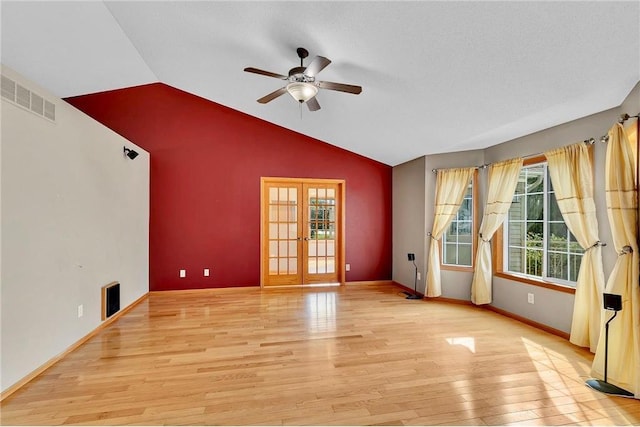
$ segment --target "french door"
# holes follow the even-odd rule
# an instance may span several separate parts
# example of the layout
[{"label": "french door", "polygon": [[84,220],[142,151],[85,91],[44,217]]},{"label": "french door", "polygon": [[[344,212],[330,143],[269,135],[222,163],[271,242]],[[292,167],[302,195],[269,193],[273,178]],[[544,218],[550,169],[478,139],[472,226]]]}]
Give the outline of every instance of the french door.
[{"label": "french door", "polygon": [[343,205],[344,181],[333,180],[286,179],[280,178],[262,178],[261,271],[262,286],[302,285],[308,284],[344,282]]}]

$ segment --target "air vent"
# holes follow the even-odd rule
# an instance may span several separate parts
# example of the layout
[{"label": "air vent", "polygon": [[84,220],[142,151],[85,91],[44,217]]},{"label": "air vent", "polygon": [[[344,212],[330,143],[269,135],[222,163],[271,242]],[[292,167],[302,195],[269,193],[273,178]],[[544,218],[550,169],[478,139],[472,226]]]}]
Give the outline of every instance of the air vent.
[{"label": "air vent", "polygon": [[31,110],[36,113],[40,115],[44,115],[44,99],[38,95],[32,92],[31,95]]},{"label": "air vent", "polygon": [[55,104],[45,99],[39,95],[22,86],[6,76],[2,75],[1,80],[1,97],[17,105],[29,110],[38,115],[55,122]]},{"label": "air vent", "polygon": [[109,284],[102,287],[102,320],[105,320],[120,310],[120,284],[117,282],[113,282]]},{"label": "air vent", "polygon": [[15,102],[16,83],[12,80],[2,75],[1,80],[1,93],[2,97],[7,99],[11,101],[11,102]]},{"label": "air vent", "polygon": [[52,103],[46,100],[45,99],[44,108],[44,116],[47,118],[51,120],[55,120],[55,104]]},{"label": "air vent", "polygon": [[31,94],[29,90],[18,84],[17,87],[16,96],[16,100],[17,104],[24,107],[28,109],[30,109],[30,96]]}]

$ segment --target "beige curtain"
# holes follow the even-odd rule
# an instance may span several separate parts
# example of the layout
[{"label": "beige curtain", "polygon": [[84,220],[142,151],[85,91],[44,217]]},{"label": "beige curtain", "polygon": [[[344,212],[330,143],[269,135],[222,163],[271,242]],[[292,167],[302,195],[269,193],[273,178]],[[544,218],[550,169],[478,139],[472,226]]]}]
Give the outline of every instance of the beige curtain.
[{"label": "beige curtain", "polygon": [[592,146],[584,142],[552,150],[544,153],[547,159],[549,172],[560,211],[567,226],[585,252],[583,256],[577,280],[570,341],[578,346],[589,347],[591,352],[595,352],[599,337],[602,300],[605,280],[602,263],[602,251],[599,240],[594,193]]},{"label": "beige curtain", "polygon": [[[622,309],[609,326],[608,373],[608,382],[631,392],[640,400],[640,304],[638,231],[638,197],[636,177],[636,163],[637,137],[634,131],[632,141],[622,125],[616,124],[609,132],[609,139],[606,156],[606,189],[607,211],[612,232],[615,249],[619,255],[605,288],[607,293],[622,295]],[[592,375],[603,379],[605,347],[604,323],[612,316],[612,311],[606,311],[603,317],[600,338],[592,368]]]},{"label": "beige curtain", "polygon": [[434,220],[431,235],[427,280],[426,297],[437,297],[441,295],[440,260],[438,241],[449,226],[459,209],[472,176],[476,168],[458,168],[456,169],[437,170]]},{"label": "beige curtain", "polygon": [[505,218],[511,205],[523,161],[522,157],[490,165],[488,173],[488,194],[482,222],[480,229],[474,274],[471,289],[471,301],[476,305],[492,303],[492,265],[490,240]]}]

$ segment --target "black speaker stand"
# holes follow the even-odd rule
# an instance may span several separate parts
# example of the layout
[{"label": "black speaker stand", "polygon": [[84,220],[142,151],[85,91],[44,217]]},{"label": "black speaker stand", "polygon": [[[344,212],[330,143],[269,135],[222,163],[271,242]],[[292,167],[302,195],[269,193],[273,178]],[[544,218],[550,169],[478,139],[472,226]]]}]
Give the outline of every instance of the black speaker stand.
[{"label": "black speaker stand", "polygon": [[415,260],[413,260],[414,268],[415,266],[414,285],[414,294],[408,294],[406,298],[406,299],[413,300],[419,300],[423,298],[417,293],[417,275],[418,269],[416,263],[415,265]]},{"label": "black speaker stand", "polygon": [[633,393],[616,386],[607,382],[608,356],[608,344],[609,324],[616,316],[618,311],[615,311],[613,316],[605,323],[605,351],[604,374],[604,380],[590,379],[585,382],[587,386],[597,391],[607,394],[622,397],[634,397]]}]

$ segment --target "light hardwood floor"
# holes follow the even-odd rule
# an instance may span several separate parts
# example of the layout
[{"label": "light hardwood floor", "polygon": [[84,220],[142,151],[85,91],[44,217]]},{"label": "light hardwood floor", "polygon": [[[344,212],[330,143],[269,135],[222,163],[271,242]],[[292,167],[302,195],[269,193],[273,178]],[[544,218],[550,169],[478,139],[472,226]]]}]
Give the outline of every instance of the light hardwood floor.
[{"label": "light hardwood floor", "polygon": [[450,303],[406,300],[397,287],[386,285],[301,289],[230,289],[205,291],[153,293],[143,302],[0,404],[2,425],[70,424],[271,425],[502,425],[516,423],[532,425],[640,425],[640,401],[609,397],[587,388],[583,382],[588,378],[592,355],[560,338],[481,308]]}]

